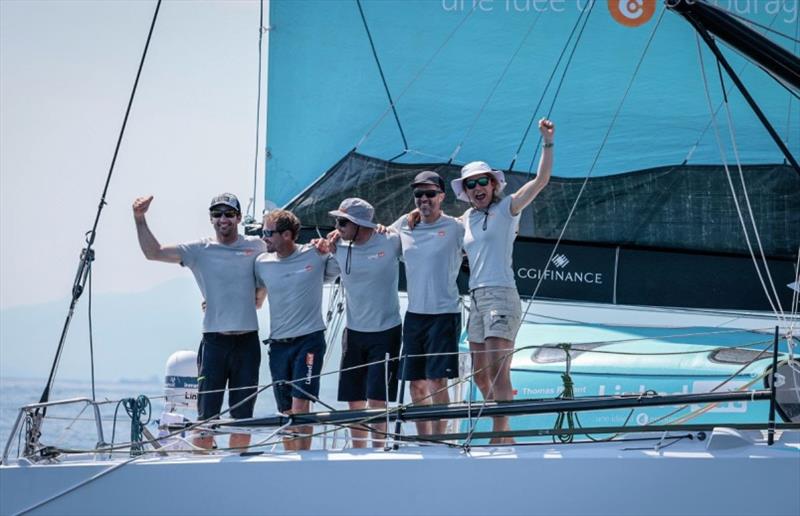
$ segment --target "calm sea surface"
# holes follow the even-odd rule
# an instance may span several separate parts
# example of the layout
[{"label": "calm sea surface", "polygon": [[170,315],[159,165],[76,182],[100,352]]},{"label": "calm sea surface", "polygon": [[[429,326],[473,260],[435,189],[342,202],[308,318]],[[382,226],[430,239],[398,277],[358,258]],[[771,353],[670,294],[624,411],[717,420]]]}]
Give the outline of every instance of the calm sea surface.
[{"label": "calm sea surface", "polygon": [[[80,448],[92,447],[97,440],[93,412],[82,403],[49,408],[43,428],[42,443],[61,447]],[[96,400],[109,402],[101,405],[105,440],[110,441],[114,427],[114,413],[119,400],[125,398],[135,398],[142,394],[151,399],[153,419],[158,418],[164,408],[163,395],[163,383],[155,379],[148,381],[102,382],[96,384]],[[0,378],[0,446],[4,447],[9,437],[21,406],[38,402],[45,384],[45,379]],[[50,399],[55,400],[74,398],[92,398],[91,381],[56,380]],[[331,375],[322,378],[321,399],[336,407],[344,407],[341,403],[335,402],[338,375]],[[276,413],[274,397],[270,389],[260,394],[257,400],[255,416],[266,416]],[[123,406],[118,408],[115,441],[129,441],[129,419]],[[260,383],[264,384],[270,381],[268,370],[262,365]],[[331,358],[330,366],[335,369],[338,364],[338,356]],[[19,437],[15,436],[12,454],[16,452]],[[186,416],[195,417],[196,413],[186,411]],[[151,423],[149,427],[156,434],[156,425]]]}]

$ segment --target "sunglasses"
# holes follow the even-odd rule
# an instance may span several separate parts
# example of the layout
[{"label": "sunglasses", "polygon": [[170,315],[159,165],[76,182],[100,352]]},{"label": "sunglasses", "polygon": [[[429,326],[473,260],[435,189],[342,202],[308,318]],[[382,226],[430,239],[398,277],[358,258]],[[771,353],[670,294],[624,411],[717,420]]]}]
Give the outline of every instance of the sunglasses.
[{"label": "sunglasses", "polygon": [[490,184],[491,180],[488,176],[484,176],[476,179],[468,179],[464,181],[464,186],[469,190],[474,189],[478,185],[482,186],[486,186]]},{"label": "sunglasses", "polygon": [[262,238],[267,238],[272,237],[274,233],[279,233],[278,229],[272,230],[267,229],[263,229],[262,228],[261,233]]},{"label": "sunglasses", "polygon": [[221,218],[223,215],[229,219],[236,218],[239,214],[236,210],[216,211],[216,210],[210,212],[211,217],[216,219],[217,218]]},{"label": "sunglasses", "polygon": [[336,225],[339,227],[343,227],[347,226],[347,224],[351,222],[349,219],[341,217],[337,218],[336,219]]},{"label": "sunglasses", "polygon": [[414,190],[413,193],[414,197],[418,199],[424,196],[431,199],[443,192],[436,190]]}]

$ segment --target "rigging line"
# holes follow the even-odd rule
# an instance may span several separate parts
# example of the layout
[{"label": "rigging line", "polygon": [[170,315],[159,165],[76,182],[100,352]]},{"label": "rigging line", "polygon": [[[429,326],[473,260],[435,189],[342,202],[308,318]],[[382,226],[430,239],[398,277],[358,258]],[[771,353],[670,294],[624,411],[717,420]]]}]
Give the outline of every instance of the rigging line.
[{"label": "rigging line", "polygon": [[88,274],[88,301],[87,305],[88,319],[88,332],[90,356],[90,371],[91,381],[92,401],[96,401],[95,378],[94,356],[93,335],[92,308],[92,271],[90,267]]},{"label": "rigging line", "polygon": [[[578,193],[551,253],[545,265],[545,272],[550,266],[551,260],[555,254],[576,209],[580,199],[591,177],[604,148],[615,125],[616,121],[629,94],[647,53],[653,40],[657,30],[662,22],[666,10],[662,10],[656,24],[651,32],[624,93],[612,117],[611,122],[595,155],[591,165]],[[527,304],[526,309],[522,316],[523,320],[527,315],[540,288],[545,274],[541,273],[537,285]]]},{"label": "rigging line", "polygon": [[[746,243],[760,282],[763,290],[771,307],[773,312],[780,321],[782,319],[765,284],[762,274],[753,250],[752,245],[741,210],[733,182],[731,178],[730,172],[716,121],[716,117],[712,116],[712,125],[721,159],[733,198],[733,202],[743,230]],[[709,87],[706,75],[699,33],[696,38],[701,74],[703,81],[705,94],[710,112],[714,109],[711,101]]]},{"label": "rigging line", "polygon": [[[71,302],[67,317],[63,327],[55,358],[52,365],[47,383],[39,402],[45,402],[49,400],[49,392],[52,387],[63,350],[67,334],[76,303],[84,287],[79,283],[86,280],[85,271],[88,263],[93,260],[94,254],[92,247],[96,237],[96,232],[103,208],[106,204],[106,197],[130,113],[137,88],[160,8],[161,0],[158,0],[155,9],[144,48],[117,141],[98,206],[93,226],[89,234],[87,246],[82,253],[81,260],[73,289]],[[41,413],[43,418],[46,412],[44,407]]]},{"label": "rigging line", "polygon": [[404,149],[408,148],[408,143],[396,109],[396,105],[391,95],[384,72],[381,65],[374,43],[361,3],[361,0],[355,0],[369,41],[373,56],[375,60],[392,111],[403,142],[403,147]]},{"label": "rigging line", "polygon": [[518,156],[522,149],[534,122],[539,109],[544,100],[546,94],[570,43],[575,32],[586,10],[582,9],[562,49],[557,61],[552,70],[536,106],[533,111],[528,124],[524,132],[521,140],[508,168],[509,173],[513,168]]},{"label": "rigging line", "polygon": [[532,32],[541,16],[542,11],[539,11],[531,23],[528,29],[511,57],[507,62],[499,77],[492,87],[487,97],[476,114],[467,130],[451,154],[448,163],[452,163],[460,152],[464,142],[473,131],[479,119],[493,97],[495,92],[503,80],[514,61]]},{"label": "rigging line", "polygon": [[[779,295],[777,291],[763,247],[759,231],[754,216],[747,188],[745,181],[738,149],[733,121],[730,109],[730,104],[726,100],[725,108],[730,138],[735,161],[739,175],[748,215],[758,247],[767,278],[776,302],[781,314],[785,319],[785,315]],[[722,73],[718,63],[720,82],[724,85]]]},{"label": "rigging line", "polygon": [[264,17],[264,0],[260,0],[259,11],[259,27],[258,50],[257,102],[256,117],[255,140],[255,148],[253,170],[253,191],[248,212],[249,216],[255,221],[256,208],[257,184],[259,157],[260,125],[261,104],[262,94],[262,66],[263,36],[265,31],[263,19]]},{"label": "rigging line", "polygon": [[[575,53],[589,19],[595,4],[596,3],[592,2],[589,11],[577,36],[575,43],[566,63],[552,100],[546,115],[549,119],[551,115],[570,66]],[[542,136],[540,135],[537,139],[537,143],[530,163],[528,169],[528,176],[530,176],[541,142]]]},{"label": "rigging line", "polygon": [[[790,95],[787,110],[787,122],[786,137],[785,142],[788,147],[789,144],[790,133],[791,125],[791,117],[792,105],[793,101]],[[795,26],[795,33],[796,37],[800,35],[800,17],[798,17]],[[793,46],[793,52],[796,56],[798,52],[798,41],[796,40]]]},{"label": "rigging line", "polygon": [[[711,127],[711,122],[710,118],[705,127],[689,151],[684,159],[684,164],[688,162],[691,158],[710,127]],[[741,67],[739,68],[738,73],[741,76],[744,72],[753,62],[746,57]],[[769,27],[770,27],[774,24],[778,17],[779,12],[776,12],[770,22]],[[720,102],[714,112],[715,115],[719,113],[723,106],[723,102]],[[726,96],[728,91],[723,89],[723,92]]]},{"label": "rigging line", "polygon": [[[399,102],[400,100],[445,47],[449,43],[452,38],[471,16],[475,11],[477,6],[477,2],[469,12],[465,15],[448,35],[439,47],[435,51],[424,65],[423,65],[406,85],[397,97],[396,102]],[[361,138],[355,147],[354,151],[358,149],[368,138],[379,125],[392,109],[393,106],[389,106],[384,111]]]}]

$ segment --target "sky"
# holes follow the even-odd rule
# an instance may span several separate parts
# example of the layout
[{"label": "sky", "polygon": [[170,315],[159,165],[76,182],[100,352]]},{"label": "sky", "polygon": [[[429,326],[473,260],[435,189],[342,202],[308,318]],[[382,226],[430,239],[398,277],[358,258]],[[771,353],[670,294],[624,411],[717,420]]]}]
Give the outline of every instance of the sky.
[{"label": "sky", "polygon": [[[0,309],[64,300],[69,294],[86,233],[92,226],[156,3],[152,1],[32,1],[0,0]],[[193,240],[212,233],[206,213],[211,197],[226,190],[238,194],[244,206],[252,196],[256,134],[259,16],[259,1],[166,1],[162,4],[97,233],[93,285],[97,294],[142,292],[190,274],[178,266],[145,261],[138,247],[130,206],[138,195],[155,195],[149,214],[150,227],[162,244]],[[258,214],[263,206],[263,152],[259,159],[256,204]],[[259,147],[263,149],[263,114]]]}]

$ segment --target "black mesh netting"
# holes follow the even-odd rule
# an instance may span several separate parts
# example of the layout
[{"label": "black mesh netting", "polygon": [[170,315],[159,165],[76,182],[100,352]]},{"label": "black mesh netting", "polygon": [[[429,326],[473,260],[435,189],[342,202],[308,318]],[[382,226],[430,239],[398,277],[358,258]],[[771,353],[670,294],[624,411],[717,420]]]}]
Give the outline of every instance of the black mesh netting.
[{"label": "black mesh netting", "polygon": [[[594,177],[589,180],[563,237],[567,241],[742,254],[749,254],[725,170],[720,165],[681,165],[656,168],[604,177]],[[376,221],[387,225],[414,207],[409,185],[413,177],[422,170],[434,170],[443,176],[448,184],[444,212],[457,216],[469,206],[454,197],[448,182],[459,175],[460,166],[443,164],[412,165],[392,163],[351,152],[287,206],[299,216],[304,226],[332,226],[329,214],[345,197],[360,197],[372,203],[376,211]],[[750,165],[742,167],[745,184],[765,253],[772,257],[796,257],[800,238],[800,177],[787,165]],[[583,178],[555,178],[523,214],[520,229],[521,236],[556,240],[583,183]],[[514,172],[507,175],[506,192],[513,192],[529,178],[527,174]],[[745,219],[749,223],[738,173],[734,166],[730,171]],[[751,242],[756,245],[751,231]]]}]

